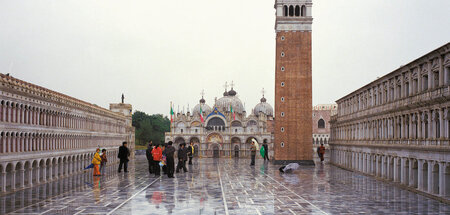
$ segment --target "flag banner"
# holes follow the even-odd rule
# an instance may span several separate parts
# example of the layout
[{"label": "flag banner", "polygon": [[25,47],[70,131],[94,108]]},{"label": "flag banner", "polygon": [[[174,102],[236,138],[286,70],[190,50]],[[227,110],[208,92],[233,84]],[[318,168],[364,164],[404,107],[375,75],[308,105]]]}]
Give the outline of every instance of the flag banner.
[{"label": "flag banner", "polygon": [[172,106],[171,107],[170,111],[171,123],[173,123],[173,118],[174,114]]},{"label": "flag banner", "polygon": [[203,111],[202,113],[202,108],[200,104],[200,117],[202,124],[204,121],[204,119],[202,115]]}]

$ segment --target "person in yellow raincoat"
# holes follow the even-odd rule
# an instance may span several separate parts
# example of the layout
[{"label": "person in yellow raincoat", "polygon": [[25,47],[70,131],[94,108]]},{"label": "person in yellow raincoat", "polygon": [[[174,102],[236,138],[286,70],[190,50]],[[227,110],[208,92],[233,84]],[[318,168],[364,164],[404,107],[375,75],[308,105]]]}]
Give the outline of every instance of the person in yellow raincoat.
[{"label": "person in yellow raincoat", "polygon": [[96,152],[92,161],[93,166],[94,164],[94,168],[93,175],[96,176],[100,176],[101,174],[99,170],[99,167],[101,163],[101,158],[99,154],[100,150],[101,149],[97,148]]}]

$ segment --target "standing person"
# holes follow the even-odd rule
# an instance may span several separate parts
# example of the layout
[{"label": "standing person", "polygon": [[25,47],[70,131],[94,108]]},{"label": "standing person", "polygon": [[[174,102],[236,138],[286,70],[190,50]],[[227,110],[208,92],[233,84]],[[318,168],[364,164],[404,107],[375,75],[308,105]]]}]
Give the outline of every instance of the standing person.
[{"label": "standing person", "polygon": [[157,145],[153,148],[152,153],[154,164],[154,169],[153,169],[155,176],[160,176],[160,167],[159,162],[161,161],[162,157],[162,150],[159,145]]},{"label": "standing person", "polygon": [[148,145],[148,147],[146,151],[146,157],[148,162],[149,174],[153,174],[154,171],[152,170],[154,169],[153,158],[152,154],[153,146],[152,141],[150,141]]},{"label": "standing person", "polygon": [[167,174],[169,178],[174,178],[173,173],[174,175],[174,158],[175,148],[172,146],[173,142],[171,141],[169,141],[167,145],[167,146],[163,152],[165,154],[166,158]]},{"label": "standing person", "polygon": [[193,143],[191,140],[190,144],[187,149],[188,151],[189,162],[187,163],[190,165],[192,165],[192,161],[194,153],[194,150]]},{"label": "standing person", "polygon": [[167,167],[166,163],[167,165],[166,160],[167,162],[166,156],[164,152],[166,147],[166,144],[164,143],[160,145],[162,152],[162,156],[161,161],[163,164],[162,168],[163,172],[163,174],[167,174]]},{"label": "standing person", "polygon": [[265,140],[264,138],[263,145],[265,152],[264,156],[264,160],[265,162],[267,158],[267,161],[269,161],[268,152],[268,146],[266,138]]},{"label": "standing person", "polygon": [[324,160],[325,148],[323,145],[322,143],[320,147],[318,147],[318,152],[321,162],[325,161]]},{"label": "standing person", "polygon": [[251,166],[255,165],[256,150],[256,146],[254,142],[252,141],[250,149],[251,153],[251,164],[250,164]]},{"label": "standing person", "polygon": [[101,156],[99,155],[100,149],[98,148],[97,147],[96,152],[94,155],[94,159],[93,157],[92,163],[94,166],[93,176],[99,176],[101,175],[99,170],[99,166],[101,163]]},{"label": "standing person", "polygon": [[128,158],[130,155],[129,149],[127,147],[127,142],[123,142],[122,144],[123,145],[119,147],[118,157],[120,160],[118,171],[120,173],[122,169],[122,165],[124,169],[124,172],[129,172],[127,171],[128,165],[129,158],[128,160]]},{"label": "standing person", "polygon": [[105,167],[106,169],[107,158],[106,153],[106,149],[103,149],[102,152],[101,158],[100,171],[101,175],[104,175]]},{"label": "standing person", "polygon": [[183,144],[180,144],[180,148],[178,150],[178,164],[176,170],[177,174],[180,170],[181,169],[183,169],[184,172],[188,172],[186,167],[185,165],[187,158],[187,150],[185,148],[185,143],[181,143]]}]

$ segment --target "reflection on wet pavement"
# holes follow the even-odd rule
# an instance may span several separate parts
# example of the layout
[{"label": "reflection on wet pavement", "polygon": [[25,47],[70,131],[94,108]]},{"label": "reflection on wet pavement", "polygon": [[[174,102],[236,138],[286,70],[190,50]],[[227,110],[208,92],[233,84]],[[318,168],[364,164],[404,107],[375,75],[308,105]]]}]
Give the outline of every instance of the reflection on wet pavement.
[{"label": "reflection on wet pavement", "polygon": [[88,173],[45,184],[33,189],[27,189],[0,198],[1,213],[21,214],[25,213],[36,214],[166,214],[346,214],[364,213],[371,214],[450,214],[450,206],[389,184],[326,164],[318,164],[314,166],[303,166],[292,174],[279,174],[277,166],[258,160],[257,166],[249,166],[249,159],[203,159],[195,160],[193,165],[188,166],[189,173],[177,174],[173,180],[164,176],[160,178],[148,175],[146,158],[141,156],[135,162],[130,164],[132,170],[127,174],[116,174],[114,165],[108,169],[108,175],[101,178],[94,178]]}]

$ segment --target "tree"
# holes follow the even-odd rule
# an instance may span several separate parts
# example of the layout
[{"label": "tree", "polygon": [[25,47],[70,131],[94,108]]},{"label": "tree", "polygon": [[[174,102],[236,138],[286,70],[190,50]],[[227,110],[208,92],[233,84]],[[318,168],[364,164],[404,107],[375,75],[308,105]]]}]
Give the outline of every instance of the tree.
[{"label": "tree", "polygon": [[132,124],[136,129],[136,145],[146,145],[150,140],[154,143],[164,143],[164,139],[165,135],[164,133],[170,131],[170,121],[167,116],[163,116],[162,114],[157,114],[149,115],[144,112],[136,111],[132,116]]}]

